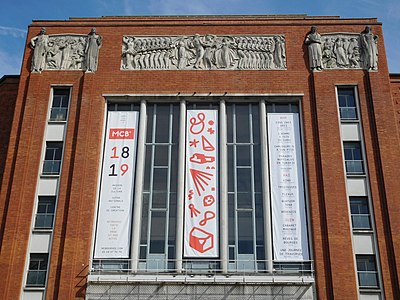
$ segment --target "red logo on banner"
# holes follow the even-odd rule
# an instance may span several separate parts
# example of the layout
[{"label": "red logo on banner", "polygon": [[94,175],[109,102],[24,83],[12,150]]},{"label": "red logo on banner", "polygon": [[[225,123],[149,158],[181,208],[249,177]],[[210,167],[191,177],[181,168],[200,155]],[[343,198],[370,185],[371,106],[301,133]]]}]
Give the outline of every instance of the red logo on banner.
[{"label": "red logo on banner", "polygon": [[134,128],[111,128],[109,134],[109,139],[128,139],[133,140],[134,138]]},{"label": "red logo on banner", "polygon": [[200,252],[201,253],[203,253],[213,248],[214,248],[214,235],[206,231],[196,227],[194,227],[190,232],[190,240],[189,245],[194,249]]}]

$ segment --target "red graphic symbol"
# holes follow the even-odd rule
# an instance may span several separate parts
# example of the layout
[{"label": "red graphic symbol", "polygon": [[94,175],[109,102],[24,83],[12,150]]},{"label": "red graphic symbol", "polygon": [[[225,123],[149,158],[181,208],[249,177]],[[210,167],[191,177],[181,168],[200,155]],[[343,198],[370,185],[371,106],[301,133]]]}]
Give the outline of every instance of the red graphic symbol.
[{"label": "red graphic symbol", "polygon": [[209,127],[207,131],[211,134],[211,135],[215,133],[215,131],[210,127],[210,129]]},{"label": "red graphic symbol", "polygon": [[216,215],[213,211],[206,211],[204,215],[204,218],[199,222],[200,226],[205,226],[208,221],[213,219],[217,216]]},{"label": "red graphic symbol", "polygon": [[202,147],[204,151],[214,151],[215,149],[215,148],[208,139],[206,139],[203,135],[202,138]]},{"label": "red graphic symbol", "polygon": [[197,134],[201,133],[204,129],[205,124],[204,123],[205,117],[204,113],[198,113],[197,115],[198,121],[195,116],[189,119],[191,125],[189,131],[193,134]]},{"label": "red graphic symbol", "polygon": [[211,156],[207,156],[203,154],[199,153],[196,153],[192,155],[189,160],[194,163],[201,164],[214,162],[215,161],[215,157]]},{"label": "red graphic symbol", "polygon": [[207,166],[206,169],[209,170],[213,170],[216,168],[213,166],[209,167],[211,166]]},{"label": "red graphic symbol", "polygon": [[190,238],[189,245],[194,249],[200,252],[201,253],[203,253],[213,248],[214,248],[214,235],[206,231],[196,227],[194,227],[190,232],[189,236]]},{"label": "red graphic symbol", "polygon": [[194,192],[192,188],[191,190],[190,188],[188,196],[189,200],[192,200]]},{"label": "red graphic symbol", "polygon": [[211,191],[215,191],[215,187],[213,187],[212,186]]},{"label": "red graphic symbol", "polygon": [[194,169],[189,169],[194,183],[195,184],[196,190],[199,196],[201,195],[200,188],[203,192],[205,190],[205,186],[208,186],[208,182],[206,181],[210,181],[213,174],[198,170]]},{"label": "red graphic symbol", "polygon": [[210,206],[215,203],[215,199],[213,195],[206,195],[203,199],[203,205],[207,207],[208,206]]},{"label": "red graphic symbol", "polygon": [[214,121],[211,120],[207,123],[211,126],[214,125]]},{"label": "red graphic symbol", "polygon": [[190,204],[189,207],[191,215],[191,218],[195,217],[199,214],[202,213],[197,209],[195,208],[194,204]]},{"label": "red graphic symbol", "polygon": [[191,147],[195,147],[196,149],[198,142],[199,144],[199,141],[195,139],[191,140],[193,141],[189,141],[189,146]]}]

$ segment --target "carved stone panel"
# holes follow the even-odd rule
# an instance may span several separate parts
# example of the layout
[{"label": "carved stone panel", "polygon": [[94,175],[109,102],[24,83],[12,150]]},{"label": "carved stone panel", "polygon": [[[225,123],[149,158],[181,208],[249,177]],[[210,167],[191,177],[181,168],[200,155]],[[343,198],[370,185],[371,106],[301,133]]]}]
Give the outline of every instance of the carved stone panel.
[{"label": "carved stone panel", "polygon": [[366,26],[363,32],[359,33],[332,33],[318,34],[316,26],[312,26],[310,31],[307,35],[305,42],[308,46],[309,65],[311,70],[321,71],[323,69],[364,69],[375,72],[378,68],[378,50],[377,46],[378,40],[378,36],[373,34],[370,26]]},{"label": "carved stone panel", "polygon": [[328,69],[364,69],[364,63],[361,58],[361,47],[359,34],[326,34],[322,36],[322,56],[323,68]]},{"label": "carved stone panel", "polygon": [[285,39],[284,35],[266,36],[232,36],[200,35],[196,34],[192,36],[123,36],[121,67],[122,70],[282,70],[286,69],[286,62]]},{"label": "carved stone panel", "polygon": [[32,58],[31,71],[34,72],[40,72],[44,70],[85,70],[88,72],[93,72],[97,70],[98,51],[101,46],[101,36],[97,35],[94,28],[89,35],[67,34],[45,35],[46,30],[43,27],[38,36],[32,38],[30,45],[34,49]]}]

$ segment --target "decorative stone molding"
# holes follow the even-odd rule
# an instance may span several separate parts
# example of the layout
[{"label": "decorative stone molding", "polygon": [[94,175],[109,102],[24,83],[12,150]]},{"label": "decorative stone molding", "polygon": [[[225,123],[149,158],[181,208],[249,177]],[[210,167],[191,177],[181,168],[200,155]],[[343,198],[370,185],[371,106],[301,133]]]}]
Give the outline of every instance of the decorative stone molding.
[{"label": "decorative stone molding", "polygon": [[316,31],[316,27],[312,27],[311,31],[307,36],[305,42],[308,46],[311,70],[334,69],[363,69],[373,71],[378,70],[378,53],[377,46],[378,36],[371,34],[371,27],[367,26],[365,30],[361,33],[327,33],[319,35]]},{"label": "decorative stone molding", "polygon": [[282,70],[286,69],[286,62],[285,39],[284,35],[264,36],[231,36],[201,35],[197,34],[192,36],[123,36],[121,67],[122,70]]},{"label": "decorative stone molding", "polygon": [[34,72],[39,72],[46,70],[85,70],[88,72],[93,72],[97,70],[98,58],[98,52],[101,46],[102,37],[96,34],[94,27],[89,35],[69,34],[65,34],[45,35],[46,31],[43,27],[38,36],[31,39],[30,46],[34,49],[32,58],[31,71]]}]

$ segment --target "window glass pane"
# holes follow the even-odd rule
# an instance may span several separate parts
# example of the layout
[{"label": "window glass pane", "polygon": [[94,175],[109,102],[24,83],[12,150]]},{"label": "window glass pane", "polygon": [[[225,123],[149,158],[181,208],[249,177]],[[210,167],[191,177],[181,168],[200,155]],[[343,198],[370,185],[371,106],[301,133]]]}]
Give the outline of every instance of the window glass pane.
[{"label": "window glass pane", "polygon": [[260,122],[259,109],[259,105],[257,104],[253,104],[251,105],[252,109],[252,123],[253,121],[252,128],[253,142],[256,143],[260,143]]},{"label": "window glass pane", "polygon": [[152,208],[167,208],[167,193],[163,192],[155,192],[151,195],[153,196],[152,201]]},{"label": "window glass pane", "polygon": [[155,160],[154,165],[157,166],[166,166],[168,165],[169,147],[170,146],[159,146],[159,145],[155,147]]},{"label": "window glass pane", "polygon": [[28,271],[27,278],[27,286],[44,286],[45,284],[46,275],[47,271],[47,266],[48,254],[30,254],[30,258]]},{"label": "window glass pane", "polygon": [[239,105],[235,104],[236,110],[236,142],[240,143],[241,142],[250,142],[250,134],[249,113],[249,105]]},{"label": "window glass pane", "polygon": [[229,146],[229,144],[227,148],[228,152],[228,166],[227,170],[228,176],[228,191],[230,192],[234,192],[234,188],[235,176],[234,178],[235,172],[234,159],[233,152],[234,146]]},{"label": "window glass pane", "polygon": [[254,180],[255,184],[254,189],[255,192],[261,192],[262,190],[262,175],[261,168],[263,164],[262,165],[261,156],[261,152],[260,145],[254,145],[253,149],[254,153],[254,164],[253,162],[254,168]]},{"label": "window glass pane", "polygon": [[376,265],[375,256],[373,255],[356,255],[357,269],[359,283],[360,287],[371,288],[375,288],[379,287],[377,270]]},{"label": "window glass pane", "polygon": [[237,208],[252,208],[253,204],[252,202],[251,193],[245,193],[241,192],[243,193],[237,193]]},{"label": "window glass pane", "polygon": [[55,206],[55,197],[51,196],[39,196],[38,200],[38,204],[37,211],[35,219],[35,228],[52,228],[53,226],[53,222]]},{"label": "window glass pane", "polygon": [[341,119],[357,119],[357,115],[354,89],[352,88],[338,88],[338,98],[340,114]]},{"label": "window glass pane", "polygon": [[160,169],[158,168],[153,170],[154,174],[153,175],[153,191],[167,191],[167,181],[168,169],[164,168]]},{"label": "window glass pane", "polygon": [[152,222],[151,220],[150,247],[150,253],[164,253],[165,251],[165,212],[152,212],[151,216]]},{"label": "window glass pane", "polygon": [[233,105],[228,105],[226,106],[227,120],[227,139],[228,143],[232,143],[233,141]]},{"label": "window glass pane", "polygon": [[143,195],[142,212],[141,229],[141,236],[140,243],[142,244],[146,244],[147,242],[148,221],[149,207],[149,194],[145,193]]},{"label": "window glass pane", "polygon": [[238,212],[238,253],[241,254],[250,254],[254,253],[253,244],[253,232],[252,213],[250,212]]},{"label": "window glass pane", "polygon": [[64,89],[54,88],[53,91],[52,108],[51,106],[50,119],[52,121],[65,121],[67,117],[68,106],[69,100],[69,96],[70,90],[68,89]]},{"label": "window glass pane", "polygon": [[234,244],[235,242],[235,216],[234,195],[232,194],[228,194],[228,230],[229,240],[229,244]]},{"label": "window glass pane", "polygon": [[347,174],[363,174],[364,170],[363,161],[361,153],[361,146],[360,142],[344,142],[343,144],[344,148],[344,152],[346,169]]},{"label": "window glass pane", "polygon": [[246,169],[248,168],[244,169],[237,169],[237,191],[240,192],[251,192],[251,169]]},{"label": "window glass pane", "polygon": [[170,128],[169,130],[170,121],[169,123],[170,115],[170,106],[168,105],[157,105],[156,124],[156,139],[155,141],[159,143],[165,143],[169,141],[169,134]]},{"label": "window glass pane", "polygon": [[236,146],[237,161],[237,165],[240,166],[249,166],[251,165],[250,156],[250,146]]}]

